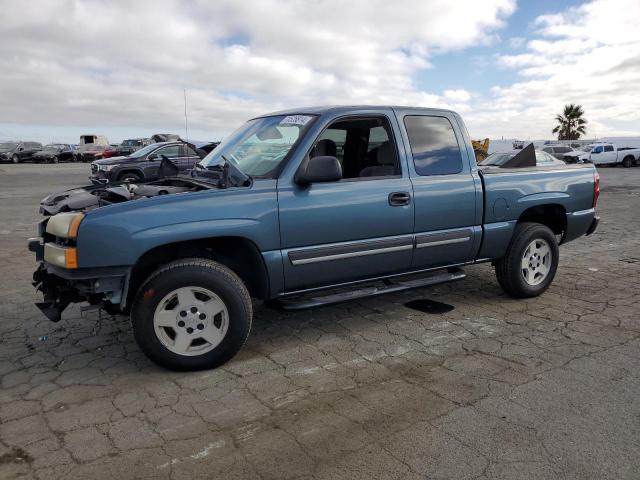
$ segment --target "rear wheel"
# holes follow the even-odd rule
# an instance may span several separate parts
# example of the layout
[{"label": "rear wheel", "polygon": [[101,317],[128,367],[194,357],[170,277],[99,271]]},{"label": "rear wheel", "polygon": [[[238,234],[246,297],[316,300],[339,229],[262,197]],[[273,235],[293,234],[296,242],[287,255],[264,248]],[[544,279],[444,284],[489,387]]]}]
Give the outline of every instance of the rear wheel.
[{"label": "rear wheel", "polygon": [[544,292],[552,282],[557,269],[559,258],[559,251],[555,234],[547,227],[537,223],[522,223],[517,225],[510,245],[504,257],[496,263],[496,275],[499,283],[506,293],[515,298],[524,298],[537,296]]},{"label": "rear wheel", "polygon": [[136,341],[145,354],[158,365],[174,370],[197,370],[217,367],[232,358],[244,344],[250,331],[252,319],[252,308],[250,296],[245,286],[233,271],[218,263],[202,259],[187,259],[173,262],[157,270],[143,285],[137,294],[132,307],[131,318]]},{"label": "rear wheel", "polygon": [[624,158],[622,164],[625,168],[630,168],[634,163],[634,159],[632,156],[628,156]]}]

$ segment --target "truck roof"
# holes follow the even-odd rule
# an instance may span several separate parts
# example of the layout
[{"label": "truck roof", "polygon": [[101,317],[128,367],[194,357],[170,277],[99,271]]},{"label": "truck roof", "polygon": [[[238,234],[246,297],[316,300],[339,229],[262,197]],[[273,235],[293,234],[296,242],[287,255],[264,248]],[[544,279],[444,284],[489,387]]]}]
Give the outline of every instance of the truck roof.
[{"label": "truck roof", "polygon": [[332,105],[330,106],[313,106],[289,109],[273,112],[255,117],[258,118],[280,115],[289,115],[310,114],[321,115],[329,112],[338,113],[343,112],[366,111],[378,109],[397,109],[408,110],[425,113],[429,112],[433,113],[438,112],[447,112],[456,113],[451,110],[440,108],[414,107],[395,105]]}]

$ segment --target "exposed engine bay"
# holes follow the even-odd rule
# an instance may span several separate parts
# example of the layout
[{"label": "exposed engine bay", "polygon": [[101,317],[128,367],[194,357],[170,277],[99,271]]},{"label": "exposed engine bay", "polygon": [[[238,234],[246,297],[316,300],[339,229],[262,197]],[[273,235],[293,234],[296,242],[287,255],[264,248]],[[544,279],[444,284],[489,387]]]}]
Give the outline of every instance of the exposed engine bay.
[{"label": "exposed engine bay", "polygon": [[187,177],[167,177],[156,181],[139,183],[116,183],[101,185],[95,185],[78,188],[52,194],[42,200],[40,206],[40,213],[47,216],[54,215],[58,213],[79,211],[86,212],[101,207],[117,203],[163,195],[191,192],[215,188],[214,184]]}]

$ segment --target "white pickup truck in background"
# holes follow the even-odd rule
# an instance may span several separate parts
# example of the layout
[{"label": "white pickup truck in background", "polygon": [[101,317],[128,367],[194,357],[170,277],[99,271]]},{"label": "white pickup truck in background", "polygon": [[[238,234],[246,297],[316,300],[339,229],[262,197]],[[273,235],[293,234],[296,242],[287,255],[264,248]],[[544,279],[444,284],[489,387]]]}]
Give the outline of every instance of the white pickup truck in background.
[{"label": "white pickup truck in background", "polygon": [[563,158],[568,163],[577,163],[590,162],[596,165],[622,165],[626,167],[636,166],[640,165],[640,148],[635,148],[629,147],[619,148],[615,145],[610,143],[599,142],[590,144],[580,150],[566,153]]}]

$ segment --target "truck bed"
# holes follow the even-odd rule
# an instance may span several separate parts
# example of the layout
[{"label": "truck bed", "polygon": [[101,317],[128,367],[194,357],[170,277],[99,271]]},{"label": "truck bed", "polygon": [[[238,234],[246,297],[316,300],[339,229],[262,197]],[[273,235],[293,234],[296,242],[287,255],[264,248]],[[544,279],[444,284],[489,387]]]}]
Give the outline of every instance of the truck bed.
[{"label": "truck bed", "polygon": [[530,209],[535,209],[542,205],[553,205],[563,220],[566,218],[564,241],[568,241],[585,234],[589,227],[595,214],[593,209],[595,167],[589,163],[560,166],[541,166],[512,169],[495,167],[486,167],[479,170],[484,189],[483,242],[479,257],[494,258],[506,249],[508,241],[518,219]]}]

